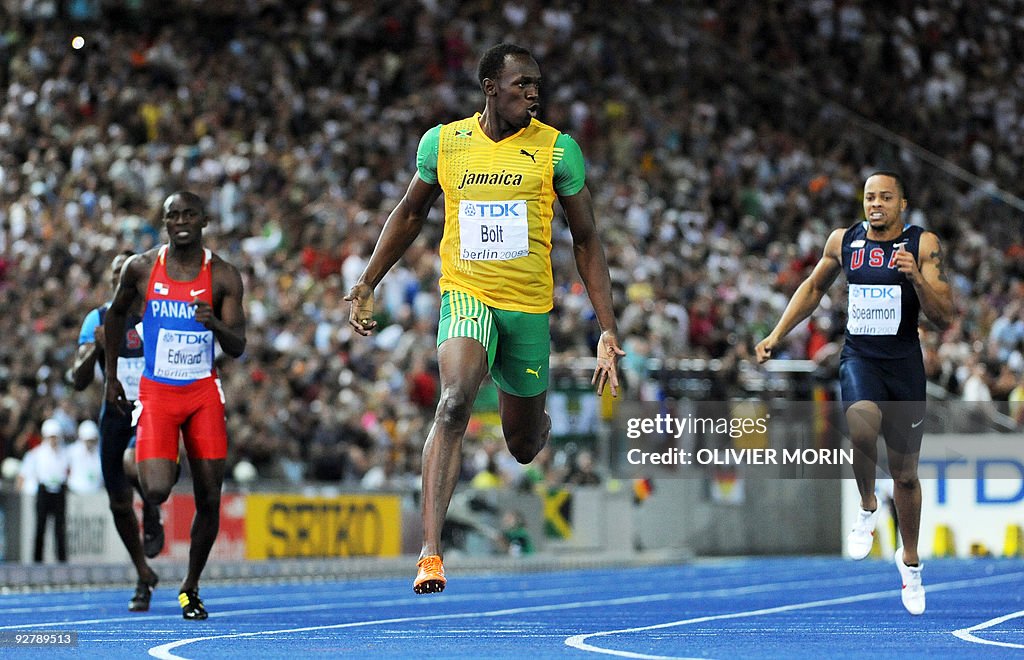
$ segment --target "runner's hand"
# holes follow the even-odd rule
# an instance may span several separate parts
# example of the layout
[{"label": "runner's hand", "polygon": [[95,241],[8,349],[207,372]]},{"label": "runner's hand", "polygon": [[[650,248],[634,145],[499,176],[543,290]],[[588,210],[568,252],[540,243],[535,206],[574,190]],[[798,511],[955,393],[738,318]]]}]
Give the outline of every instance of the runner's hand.
[{"label": "runner's hand", "polygon": [[758,364],[762,364],[771,358],[776,342],[769,336],[758,343],[755,347],[755,355]]},{"label": "runner's hand", "polygon": [[207,302],[197,297],[194,297],[192,303],[194,310],[194,317],[196,321],[208,328],[210,328],[210,324],[214,317],[213,307]]},{"label": "runner's hand", "polygon": [[119,409],[126,414],[131,412],[132,406],[127,399],[121,382],[116,378],[106,378],[105,383],[104,396],[106,401]]},{"label": "runner's hand", "polygon": [[351,303],[349,325],[360,335],[369,336],[378,323],[373,319],[374,305],[374,289],[365,283],[357,283],[343,299]]},{"label": "runner's hand", "polygon": [[905,244],[902,243],[896,246],[896,251],[894,257],[896,267],[898,271],[904,274],[911,283],[917,283],[921,278],[920,269],[913,255],[905,249]]},{"label": "runner's hand", "polygon": [[610,331],[604,331],[600,336],[597,348],[597,365],[590,384],[595,385],[598,395],[602,395],[606,383],[610,387],[612,395],[617,397],[619,386],[617,374],[617,361],[626,354],[619,346],[615,335]]}]

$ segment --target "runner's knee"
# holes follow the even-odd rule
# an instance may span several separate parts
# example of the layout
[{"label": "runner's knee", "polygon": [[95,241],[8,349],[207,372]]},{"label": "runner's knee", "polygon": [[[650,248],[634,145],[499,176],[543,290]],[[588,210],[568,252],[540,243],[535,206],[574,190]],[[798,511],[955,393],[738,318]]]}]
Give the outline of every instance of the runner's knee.
[{"label": "runner's knee", "polygon": [[511,455],[521,464],[529,464],[547,443],[549,438],[551,425],[550,419],[546,414],[541,430],[527,429],[512,429],[506,431],[506,442]]},{"label": "runner's knee", "polygon": [[912,474],[907,474],[906,472],[900,473],[894,471],[893,478],[895,487],[905,491],[912,491],[919,488],[919,480],[915,470]]},{"label": "runner's knee", "polygon": [[447,388],[442,392],[436,413],[436,421],[447,428],[452,429],[464,430],[468,424],[472,408],[472,398],[463,391],[456,388]]},{"label": "runner's knee", "polygon": [[531,463],[536,456],[544,446],[544,442],[536,440],[532,443],[524,442],[515,443],[510,440],[508,443],[509,450],[513,457],[521,464],[525,465]]},{"label": "runner's knee", "polygon": [[143,484],[143,496],[147,503],[159,505],[164,503],[169,497],[174,484]]},{"label": "runner's knee", "polygon": [[202,512],[208,515],[219,515],[221,497],[219,490],[214,490],[209,492],[197,495],[195,499],[195,505],[198,512]]},{"label": "runner's knee", "polygon": [[877,439],[878,435],[870,431],[866,431],[858,432],[852,428],[850,437],[851,443],[854,447],[864,453],[871,454],[876,448]]},{"label": "runner's knee", "polygon": [[882,416],[881,412],[877,405],[868,401],[859,401],[850,406],[846,414],[851,440],[856,447],[863,448],[867,445],[873,448],[880,431]]}]

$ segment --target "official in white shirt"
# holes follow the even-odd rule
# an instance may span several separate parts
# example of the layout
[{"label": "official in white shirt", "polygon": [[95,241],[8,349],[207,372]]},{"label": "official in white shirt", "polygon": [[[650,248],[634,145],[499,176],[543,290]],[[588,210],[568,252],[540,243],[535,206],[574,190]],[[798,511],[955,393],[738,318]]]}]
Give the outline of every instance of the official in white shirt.
[{"label": "official in white shirt", "polygon": [[78,440],[70,445],[67,451],[70,470],[68,481],[68,488],[72,493],[81,494],[89,494],[99,492],[103,487],[103,482],[99,444],[99,428],[96,422],[87,419],[79,424],[78,431]]},{"label": "official in white shirt", "polygon": [[57,420],[50,418],[43,422],[41,429],[43,442],[25,455],[19,480],[25,483],[37,482],[36,503],[37,519],[34,550],[34,562],[42,563],[45,532],[48,518],[52,516],[54,520],[57,560],[63,563],[67,561],[66,506],[67,483],[69,470],[67,451],[62,438],[61,425]]}]

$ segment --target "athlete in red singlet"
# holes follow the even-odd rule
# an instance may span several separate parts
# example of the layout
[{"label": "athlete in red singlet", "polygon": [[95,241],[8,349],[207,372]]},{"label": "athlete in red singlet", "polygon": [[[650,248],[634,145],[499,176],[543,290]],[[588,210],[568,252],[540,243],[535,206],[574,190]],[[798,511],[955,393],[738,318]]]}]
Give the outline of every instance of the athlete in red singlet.
[{"label": "athlete in red singlet", "polygon": [[203,247],[202,231],[208,222],[201,199],[191,191],[171,194],[163,204],[163,219],[170,243],[129,259],[123,267],[118,287],[106,316],[106,400],[109,405],[128,406],[117,375],[117,338],[122,336],[126,315],[142,299],[146,303],[143,321],[145,364],[135,409],[138,420],[136,456],[140,481],[147,500],[158,504],[167,500],[175,482],[179,434],[183,438],[193,478],[196,513],[192,528],[188,572],[180,587],[179,600],[185,619],[207,619],[207,612],[198,595],[199,579],[219,530],[220,497],[227,445],[223,390],[214,367],[214,340],[230,356],[239,357],[246,344],[242,281],[238,269]]}]

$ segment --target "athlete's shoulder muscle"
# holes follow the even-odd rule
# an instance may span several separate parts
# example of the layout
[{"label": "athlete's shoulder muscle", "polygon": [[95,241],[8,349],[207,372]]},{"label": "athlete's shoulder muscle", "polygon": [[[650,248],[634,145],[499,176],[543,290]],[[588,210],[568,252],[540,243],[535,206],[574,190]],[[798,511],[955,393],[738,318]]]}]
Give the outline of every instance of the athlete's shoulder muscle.
[{"label": "athlete's shoulder muscle", "polygon": [[144,274],[147,278],[156,262],[161,248],[157,247],[136,255],[129,257],[122,268],[122,273],[129,273],[133,275]]},{"label": "athlete's shoulder muscle", "polygon": [[823,252],[823,258],[828,258],[833,259],[839,264],[841,264],[842,258],[842,250],[844,237],[849,228],[839,228],[833,230],[828,237]]},{"label": "athlete's shoulder muscle", "polygon": [[240,294],[242,287],[241,273],[238,268],[215,253],[211,256],[211,277],[214,288],[225,293],[233,293]]},{"label": "athlete's shoulder muscle", "polygon": [[570,196],[579,192],[585,184],[585,161],[581,150],[577,142],[569,134],[559,133],[554,144],[553,162],[555,191],[562,196]]},{"label": "athlete's shoulder muscle", "polygon": [[417,171],[420,178],[430,184],[438,184],[437,172],[438,152],[442,125],[439,124],[425,132],[418,145],[416,159]]},{"label": "athlete's shoulder muscle", "polygon": [[146,252],[134,255],[127,260],[122,268],[122,281],[129,286],[133,286],[139,290],[140,294],[144,297],[146,293],[145,288],[148,284],[149,279],[159,254],[159,248],[154,248]]}]

